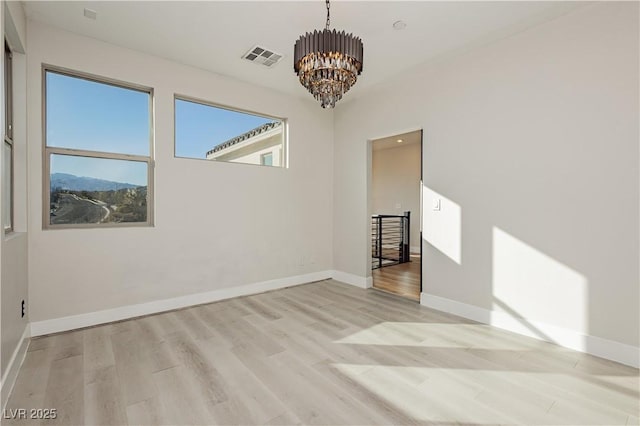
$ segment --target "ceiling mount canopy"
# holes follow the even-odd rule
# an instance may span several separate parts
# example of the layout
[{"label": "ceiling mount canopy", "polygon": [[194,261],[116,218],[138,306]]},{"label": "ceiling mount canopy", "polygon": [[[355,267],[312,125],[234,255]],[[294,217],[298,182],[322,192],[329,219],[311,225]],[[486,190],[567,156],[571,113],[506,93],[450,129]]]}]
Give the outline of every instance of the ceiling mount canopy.
[{"label": "ceiling mount canopy", "polygon": [[362,71],[363,65],[363,44],[360,38],[342,31],[330,30],[330,2],[326,0],[327,16],[325,29],[306,33],[297,40],[294,47],[294,70],[297,74],[300,82],[321,104],[322,108],[333,108],[338,100],[356,83],[357,77]]}]

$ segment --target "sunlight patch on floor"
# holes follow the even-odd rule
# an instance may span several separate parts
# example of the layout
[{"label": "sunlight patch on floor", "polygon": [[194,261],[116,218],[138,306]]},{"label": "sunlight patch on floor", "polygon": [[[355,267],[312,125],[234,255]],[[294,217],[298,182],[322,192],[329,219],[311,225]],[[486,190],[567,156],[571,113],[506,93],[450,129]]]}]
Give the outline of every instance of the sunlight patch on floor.
[{"label": "sunlight patch on floor", "polygon": [[631,397],[621,398],[617,392],[590,382],[588,378],[556,373],[547,373],[416,367],[373,365],[356,365],[337,363],[331,366],[372,393],[383,399],[406,414],[420,421],[456,423],[467,422],[478,424],[499,424],[512,423],[569,425],[574,424],[625,424],[637,407],[637,399]]},{"label": "sunlight patch on floor", "polygon": [[540,343],[525,339],[502,336],[486,325],[480,324],[454,324],[407,322],[382,322],[333,342],[335,343],[369,345],[398,346],[411,346],[445,348],[463,348],[509,350],[526,350],[535,347],[539,349]]}]

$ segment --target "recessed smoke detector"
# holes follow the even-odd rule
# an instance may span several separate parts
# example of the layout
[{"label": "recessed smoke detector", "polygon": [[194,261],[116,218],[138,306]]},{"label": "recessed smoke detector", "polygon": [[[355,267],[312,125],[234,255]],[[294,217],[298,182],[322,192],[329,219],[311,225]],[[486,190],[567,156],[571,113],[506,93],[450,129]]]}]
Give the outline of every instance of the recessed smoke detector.
[{"label": "recessed smoke detector", "polygon": [[94,10],[86,8],[84,8],[84,12],[83,12],[85,17],[94,20],[96,20],[97,16],[97,12]]},{"label": "recessed smoke detector", "polygon": [[407,25],[404,21],[400,20],[397,21],[393,23],[393,28],[396,30],[402,30],[406,28],[407,26]]},{"label": "recessed smoke detector", "polygon": [[270,49],[256,45],[242,56],[242,58],[257,64],[261,64],[268,67],[272,67],[282,59],[284,55],[277,53]]}]

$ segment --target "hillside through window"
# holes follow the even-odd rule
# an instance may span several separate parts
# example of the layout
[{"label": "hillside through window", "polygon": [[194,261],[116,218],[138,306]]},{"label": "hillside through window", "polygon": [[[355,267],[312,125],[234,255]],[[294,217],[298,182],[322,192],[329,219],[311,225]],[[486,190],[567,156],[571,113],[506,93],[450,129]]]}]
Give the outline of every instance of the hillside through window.
[{"label": "hillside through window", "polygon": [[285,123],[283,119],[229,109],[201,102],[175,97],[175,156],[180,157],[277,167],[286,167],[285,136]]},{"label": "hillside through window", "polygon": [[46,172],[44,221],[45,227],[68,226],[83,227],[151,224],[152,152],[151,89],[145,89],[50,69],[45,69]]}]

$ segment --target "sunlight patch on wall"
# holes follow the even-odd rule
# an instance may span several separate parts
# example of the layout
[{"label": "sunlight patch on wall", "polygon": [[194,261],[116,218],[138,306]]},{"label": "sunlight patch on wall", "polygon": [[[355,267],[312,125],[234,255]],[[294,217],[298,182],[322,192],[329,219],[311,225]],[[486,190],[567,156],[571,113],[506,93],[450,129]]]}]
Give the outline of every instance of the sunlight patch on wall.
[{"label": "sunlight patch on wall", "polygon": [[458,264],[461,264],[461,209],[459,205],[442,195],[423,185],[423,204],[422,209],[423,219],[423,239]]},{"label": "sunlight patch on wall", "polygon": [[544,334],[524,319],[541,322],[587,334],[588,330],[587,318],[588,300],[587,279],[583,275],[498,228],[493,226],[493,310],[501,312],[519,321],[523,328],[543,339],[550,340]]}]

